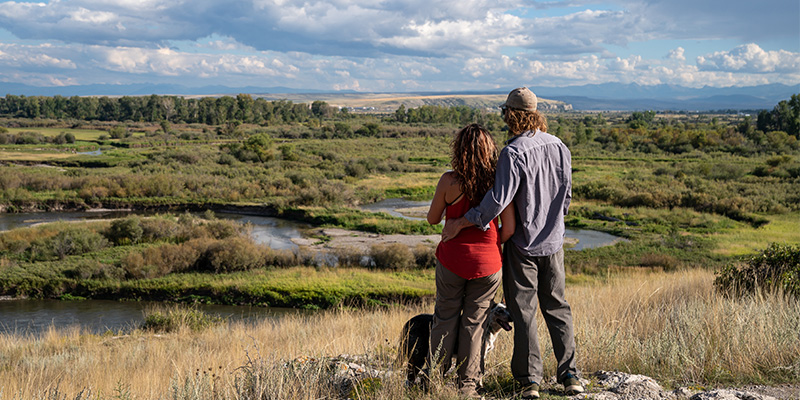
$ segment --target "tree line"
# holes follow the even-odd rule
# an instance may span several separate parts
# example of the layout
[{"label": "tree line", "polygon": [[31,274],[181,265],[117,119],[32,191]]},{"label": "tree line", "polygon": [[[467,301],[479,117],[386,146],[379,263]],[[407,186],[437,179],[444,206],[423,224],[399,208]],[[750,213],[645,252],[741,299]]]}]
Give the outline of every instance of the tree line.
[{"label": "tree line", "polygon": [[782,131],[794,136],[800,138],[800,94],[794,94],[788,101],[784,100],[779,102],[771,111],[763,110],[758,114],[756,125],[757,129],[764,132],[778,131]]},{"label": "tree line", "polygon": [[[309,104],[297,103],[287,100],[267,100],[263,98],[254,98],[246,93],[235,96],[207,97],[198,99],[175,96],[152,95],[148,96],[97,97],[29,96],[8,94],[0,100],[0,117],[38,119],[72,119],[86,121],[124,121],[158,123],[164,121],[178,123],[199,123],[211,125],[220,125],[233,122],[264,125],[308,122],[315,119],[345,119],[352,116],[347,108],[334,107],[323,101],[315,101]],[[426,123],[464,125],[474,122],[486,122],[485,112],[465,106],[455,106],[451,107],[430,105],[409,109],[402,105],[386,119],[391,122],[411,124]]]},{"label": "tree line", "polygon": [[125,96],[117,98],[103,97],[24,96],[8,95],[0,99],[0,116],[15,118],[70,119],[88,121],[113,121],[154,122],[201,123],[211,125],[218,125],[234,121],[245,123],[259,124],[305,122],[312,118],[321,116],[326,110],[318,105],[314,110],[307,104],[296,103],[286,100],[270,101],[245,94],[240,94],[235,97],[229,96],[214,98],[189,99],[177,96]]}]

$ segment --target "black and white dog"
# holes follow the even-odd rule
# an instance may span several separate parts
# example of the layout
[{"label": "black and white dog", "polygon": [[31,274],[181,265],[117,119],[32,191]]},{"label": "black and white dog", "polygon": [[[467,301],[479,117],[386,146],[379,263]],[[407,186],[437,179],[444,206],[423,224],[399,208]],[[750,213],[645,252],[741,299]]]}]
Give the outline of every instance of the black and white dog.
[{"label": "black and white dog", "polygon": [[[406,362],[407,384],[413,384],[418,373],[422,371],[425,365],[429,349],[430,335],[433,319],[433,314],[420,314],[411,318],[403,327],[399,351],[399,357]],[[504,303],[493,303],[489,310],[486,325],[482,339],[481,350],[481,370],[484,370],[484,361],[488,352],[492,350],[498,334],[501,330],[510,331],[512,318]],[[457,354],[457,347],[453,353]]]}]

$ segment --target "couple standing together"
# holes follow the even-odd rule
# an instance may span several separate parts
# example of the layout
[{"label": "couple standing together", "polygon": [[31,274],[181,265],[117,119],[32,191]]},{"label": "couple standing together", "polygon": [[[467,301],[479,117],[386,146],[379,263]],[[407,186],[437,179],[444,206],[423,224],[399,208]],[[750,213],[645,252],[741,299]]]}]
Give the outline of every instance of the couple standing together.
[{"label": "couple standing together", "polygon": [[[459,392],[468,397],[477,397],[481,379],[481,341],[488,309],[502,281],[504,295],[514,322],[514,349],[511,361],[511,372],[520,386],[522,399],[539,399],[539,384],[544,376],[538,341],[536,314],[539,303],[550,334],[558,363],[557,378],[568,394],[582,393],[583,388],[577,377],[576,353],[571,310],[564,297],[565,279],[563,243],[565,230],[564,220],[571,198],[571,155],[567,147],[556,137],[547,133],[546,119],[537,112],[537,97],[524,86],[512,91],[501,108],[502,117],[509,128],[508,145],[499,152],[490,134],[477,124],[469,125],[457,133],[452,144],[452,170],[444,173],[438,184],[427,218],[429,223],[438,224],[444,215],[446,222],[437,252],[435,313],[430,338],[430,365],[440,365],[445,371],[456,347]],[[503,223],[498,227],[498,215]]]}]

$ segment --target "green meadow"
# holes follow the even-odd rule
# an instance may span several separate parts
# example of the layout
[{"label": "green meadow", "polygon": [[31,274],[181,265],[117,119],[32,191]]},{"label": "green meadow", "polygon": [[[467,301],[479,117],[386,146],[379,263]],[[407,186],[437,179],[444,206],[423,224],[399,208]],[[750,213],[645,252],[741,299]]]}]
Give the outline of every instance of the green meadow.
[{"label": "green meadow", "polygon": [[[214,211],[234,210],[309,223],[309,235],[320,244],[330,240],[320,229],[336,227],[373,234],[436,235],[442,227],[361,210],[358,206],[390,198],[430,201],[440,175],[449,168],[449,143],[457,129],[475,121],[487,126],[501,148],[507,136],[498,114],[464,106],[424,105],[382,113],[359,114],[318,101],[308,104],[238,97],[190,100],[170,96],[120,99],[127,107],[114,107],[116,99],[75,99],[80,115],[71,115],[68,107],[32,118],[19,117],[25,106],[0,99],[0,207],[5,213],[82,210],[99,208],[149,210],[155,215],[80,223],[49,223],[0,233],[0,295],[23,298],[153,300],[169,303],[205,303],[289,307],[330,311],[273,324],[227,327],[211,321],[197,329],[162,321],[177,331],[155,332],[144,328],[121,334],[98,335],[52,330],[42,339],[1,336],[0,347],[12,368],[0,369],[0,393],[49,393],[47,398],[81,398],[82,388],[95,388],[101,398],[247,398],[257,392],[291,397],[382,398],[457,398],[446,389],[438,394],[409,393],[398,378],[359,381],[356,392],[338,393],[327,367],[303,369],[289,361],[299,358],[321,360],[339,353],[359,354],[375,367],[392,368],[397,331],[413,313],[429,311],[434,294],[434,244],[411,247],[399,244],[335,250],[335,262],[322,262],[311,249],[277,250],[253,242],[246,226],[216,218]],[[800,382],[800,341],[785,332],[798,332],[797,299],[792,295],[800,228],[800,144],[794,123],[776,123],[782,116],[764,109],[757,119],[737,113],[547,113],[549,129],[571,148],[573,159],[573,197],[567,227],[607,232],[623,238],[614,245],[566,253],[568,288],[576,312],[584,372],[612,369],[651,375],[670,388]],[[765,266],[785,274],[751,296],[734,297],[715,284],[719,276],[754,276],[747,269]],[[510,353],[510,335],[503,337],[487,376],[487,389],[497,398],[507,398],[513,390],[506,366]],[[242,351],[242,342],[257,340],[269,356]],[[307,330],[311,324],[329,333],[323,341]],[[299,390],[288,383],[300,376],[311,384]],[[59,376],[70,376],[59,389],[47,385]],[[216,367],[214,379],[194,372]],[[556,373],[550,359],[545,374]]]}]

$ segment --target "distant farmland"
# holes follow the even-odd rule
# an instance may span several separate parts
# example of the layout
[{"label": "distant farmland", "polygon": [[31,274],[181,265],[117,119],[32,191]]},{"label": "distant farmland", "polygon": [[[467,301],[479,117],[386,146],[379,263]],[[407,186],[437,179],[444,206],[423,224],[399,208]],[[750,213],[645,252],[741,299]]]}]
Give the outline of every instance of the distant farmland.
[{"label": "distant farmland", "polygon": [[[253,94],[254,97],[262,97],[268,100],[279,100],[284,99],[300,103],[310,103],[317,100],[325,101],[332,106],[355,108],[365,111],[384,112],[393,112],[403,104],[407,108],[413,108],[425,105],[449,106],[464,106],[494,110],[505,101],[506,94],[469,94],[447,95],[438,94],[434,95],[407,93],[378,93],[350,94],[335,93],[331,94]],[[539,99],[541,109],[548,111],[564,111],[573,109],[571,105],[560,101],[545,99]]]}]

